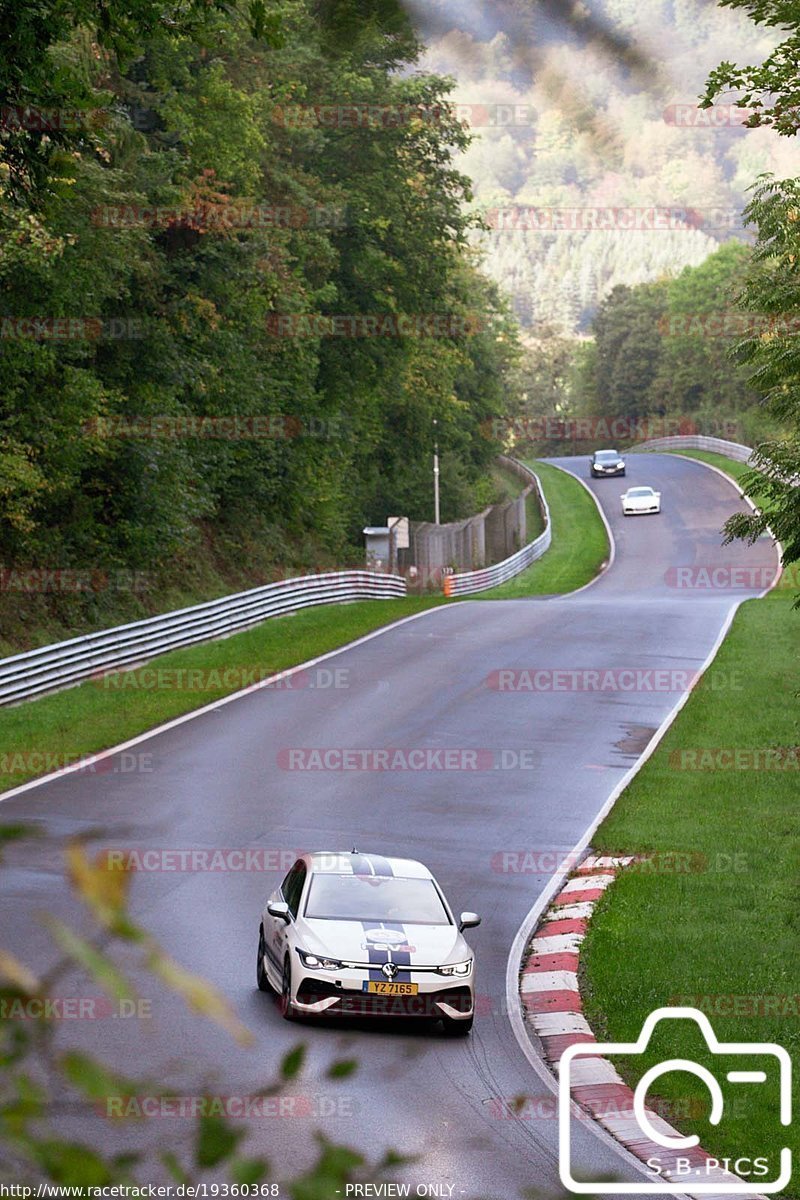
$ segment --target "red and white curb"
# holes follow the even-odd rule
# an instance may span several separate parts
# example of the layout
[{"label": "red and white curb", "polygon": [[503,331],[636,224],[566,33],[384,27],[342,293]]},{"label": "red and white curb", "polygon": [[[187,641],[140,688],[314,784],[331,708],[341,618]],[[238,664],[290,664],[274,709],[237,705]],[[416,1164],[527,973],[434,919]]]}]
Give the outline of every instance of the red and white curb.
[{"label": "red and white curb", "polygon": [[[578,983],[579,951],[595,906],[621,870],[634,861],[632,857],[599,857],[590,855],[579,865],[547,908],[523,955],[518,991],[527,1025],[536,1033],[546,1062],[557,1076],[561,1057],[568,1046],[598,1041],[585,1017]],[[599,1056],[572,1061],[570,1097],[584,1115],[598,1123],[640,1160],[659,1159],[664,1183],[686,1182],[685,1195],[693,1195],[684,1170],[678,1170],[678,1156],[708,1184],[745,1186],[744,1181],[721,1167],[708,1166],[708,1160],[715,1158],[698,1146],[680,1151],[679,1156],[646,1136],[635,1117],[633,1107],[634,1093],[609,1060]],[[645,1113],[654,1131],[670,1139],[682,1136],[661,1115],[646,1106]],[[750,1200],[763,1200],[754,1192],[749,1194]],[[702,1200],[715,1200],[706,1191]]]}]

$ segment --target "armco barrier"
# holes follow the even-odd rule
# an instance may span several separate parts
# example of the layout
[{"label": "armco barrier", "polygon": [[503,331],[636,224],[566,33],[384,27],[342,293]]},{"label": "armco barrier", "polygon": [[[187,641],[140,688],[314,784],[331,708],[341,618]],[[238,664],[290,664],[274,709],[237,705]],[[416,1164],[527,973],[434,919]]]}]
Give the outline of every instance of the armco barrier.
[{"label": "armco barrier", "polygon": [[255,624],[267,618],[316,605],[362,599],[404,596],[407,590],[405,580],[400,576],[353,570],[297,578],[266,585],[191,607],[43,647],[0,660],[0,705],[8,704],[79,682],[99,672],[144,661],[169,650],[219,637]]},{"label": "armco barrier", "polygon": [[[524,570],[550,547],[552,537],[552,533],[549,509],[539,480],[535,473],[516,460],[512,460],[516,473],[525,476],[536,488],[541,505],[545,526],[543,533],[537,538],[506,559],[490,567],[474,571],[445,576],[443,584],[444,595],[451,596],[471,594],[487,590],[509,580]],[[509,460],[500,459],[507,464]]]},{"label": "armco barrier", "polygon": [[753,453],[753,448],[738,443],[716,438],[696,435],[666,437],[648,440],[631,447],[632,451],[648,450],[653,451],[675,449],[695,449],[722,454],[734,460],[748,463]]}]

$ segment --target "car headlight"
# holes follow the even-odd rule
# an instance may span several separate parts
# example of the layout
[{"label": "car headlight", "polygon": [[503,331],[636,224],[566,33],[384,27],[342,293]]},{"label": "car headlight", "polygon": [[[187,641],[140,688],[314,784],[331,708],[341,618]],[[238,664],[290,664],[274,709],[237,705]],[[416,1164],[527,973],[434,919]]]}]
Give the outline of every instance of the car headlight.
[{"label": "car headlight", "polygon": [[465,976],[469,974],[472,968],[473,960],[470,959],[463,962],[439,968],[439,973],[450,976]]},{"label": "car headlight", "polygon": [[320,970],[337,970],[341,969],[342,965],[341,961],[322,956],[318,956],[298,949],[298,953],[303,965],[311,969]]}]

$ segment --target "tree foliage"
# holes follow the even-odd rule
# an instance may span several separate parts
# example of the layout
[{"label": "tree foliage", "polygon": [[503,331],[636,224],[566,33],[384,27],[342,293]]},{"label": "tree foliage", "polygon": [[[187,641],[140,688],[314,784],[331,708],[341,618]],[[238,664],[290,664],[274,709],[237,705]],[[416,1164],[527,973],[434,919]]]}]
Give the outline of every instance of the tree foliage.
[{"label": "tree foliage", "polygon": [[743,312],[738,304],[750,266],[750,252],[743,244],[732,242],[725,244],[697,268],[686,268],[674,277],[632,288],[615,287],[600,307],[593,325],[594,341],[582,349],[569,376],[568,397],[572,415],[606,418],[610,423],[622,418],[631,438],[659,433],[702,432],[741,441],[764,433],[778,424],[765,418],[757,385],[749,380],[746,370],[732,358],[732,349],[752,322],[760,329],[764,314]]},{"label": "tree foliage", "polygon": [[800,561],[800,350],[797,345],[800,316],[800,180],[761,179],[755,188],[746,216],[759,229],[754,256],[756,267],[745,284],[744,295],[749,305],[768,315],[768,326],[744,340],[736,347],[737,356],[764,398],[765,407],[781,429],[781,436],[762,440],[756,448],[752,471],[744,477],[744,489],[760,508],[756,514],[737,514],[726,523],[727,539],[742,538],[751,542],[769,530],[783,546],[783,564]]},{"label": "tree foliage", "polygon": [[[299,541],[311,535],[329,556],[360,544],[360,527],[396,511],[429,518],[432,421],[438,419],[443,467],[443,519],[467,515],[495,447],[478,431],[506,404],[506,379],[515,355],[515,329],[496,290],[479,276],[469,244],[468,181],[452,164],[469,137],[448,106],[446,81],[413,70],[420,48],[402,6],[394,0],[355,5],[342,1],[119,0],[15,0],[1,9],[6,51],[0,57],[0,283],[3,293],[0,370],[0,557],[5,562],[166,570],[174,553],[204,533]],[[332,337],[315,317],[446,317],[443,334]],[[227,418],[241,432],[209,436]],[[66,336],[57,320],[87,320]]]},{"label": "tree foliage", "polygon": [[[744,217],[756,230],[755,269],[743,288],[743,303],[770,316],[770,326],[742,341],[737,356],[749,368],[754,385],[763,393],[767,410],[781,424],[783,436],[760,442],[753,460],[754,471],[744,478],[746,491],[760,506],[760,513],[735,515],[726,525],[727,537],[754,540],[769,528],[783,545],[783,562],[788,564],[800,560],[800,359],[797,348],[797,329],[800,316],[800,233],[800,180],[793,178],[779,180],[764,174],[757,182]],[[800,53],[800,6],[793,0],[721,0],[726,5],[743,10],[758,27],[781,30],[782,38],[759,65],[740,67],[727,60],[709,75],[704,105],[727,91],[735,92],[737,105],[750,110],[749,126],[768,125],[784,136],[795,136],[800,129],[800,92],[796,67]]]},{"label": "tree foliage", "polygon": [[[481,237],[488,269],[510,295],[520,324],[538,339],[554,328],[564,335],[588,334],[599,303],[618,285],[634,287],[700,264],[727,240],[748,238],[741,217],[748,186],[760,171],[793,171],[791,148],[769,128],[744,128],[744,117],[725,101],[708,111],[697,108],[709,62],[753,53],[754,35],[745,13],[689,0],[603,0],[602,6],[500,1],[477,9],[432,2],[418,8],[431,31],[425,60],[433,69],[458,76],[455,97],[476,134],[462,162],[474,183],[477,204],[491,226]],[[756,41],[758,52],[768,53],[776,34],[766,30]]]},{"label": "tree foliage", "polygon": [[774,128],[780,135],[793,136],[800,130],[800,82],[797,71],[797,64],[800,57],[800,8],[795,0],[720,0],[721,6],[744,11],[756,25],[771,29],[777,29],[786,34],[758,64],[743,66],[726,60],[710,73],[702,101],[703,107],[709,108],[719,96],[734,93],[736,106],[748,111],[744,123],[751,128],[766,126]]}]

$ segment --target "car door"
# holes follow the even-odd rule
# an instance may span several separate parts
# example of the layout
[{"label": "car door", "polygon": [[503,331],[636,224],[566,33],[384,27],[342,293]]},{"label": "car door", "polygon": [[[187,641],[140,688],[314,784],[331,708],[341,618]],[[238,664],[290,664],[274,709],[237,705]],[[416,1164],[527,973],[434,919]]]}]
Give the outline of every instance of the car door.
[{"label": "car door", "polygon": [[268,914],[269,928],[265,930],[266,935],[267,953],[271,969],[280,977],[283,967],[283,962],[287,947],[291,948],[293,925],[298,912],[307,872],[306,863],[299,859],[292,867],[285,878],[279,890],[279,897],[289,906],[290,918],[289,924]]}]

